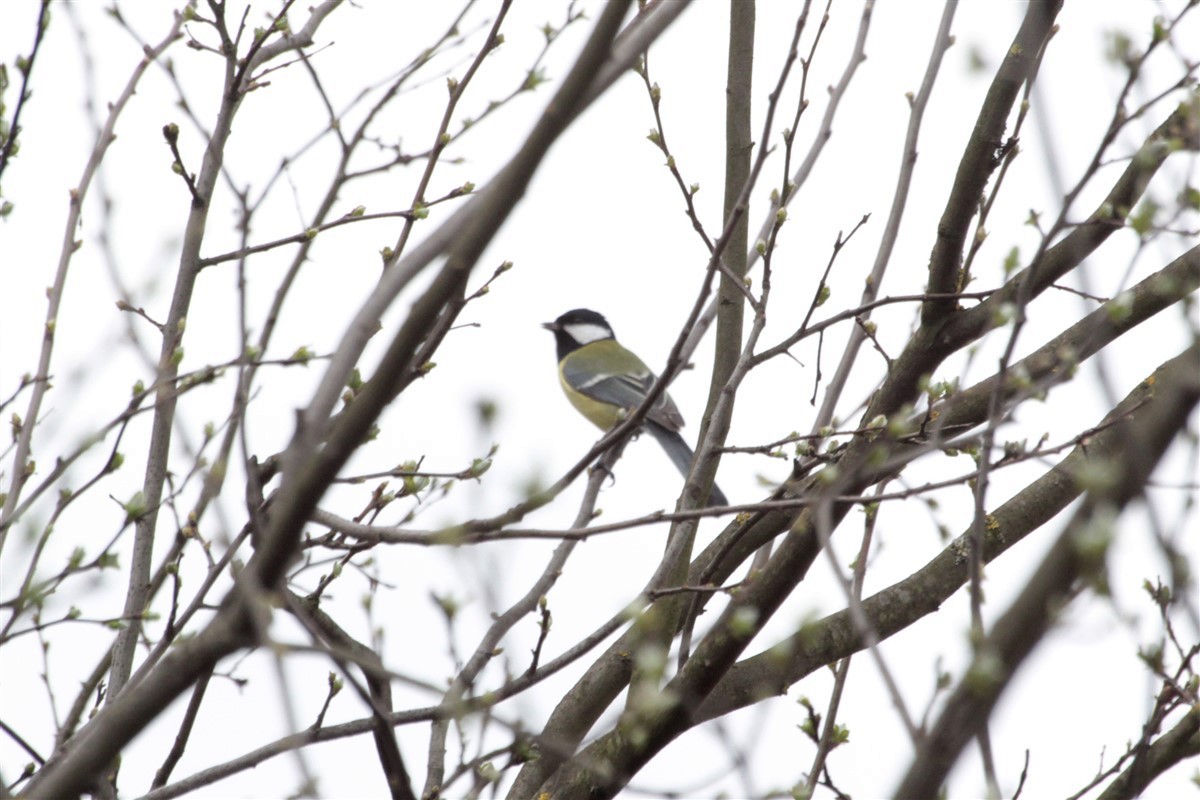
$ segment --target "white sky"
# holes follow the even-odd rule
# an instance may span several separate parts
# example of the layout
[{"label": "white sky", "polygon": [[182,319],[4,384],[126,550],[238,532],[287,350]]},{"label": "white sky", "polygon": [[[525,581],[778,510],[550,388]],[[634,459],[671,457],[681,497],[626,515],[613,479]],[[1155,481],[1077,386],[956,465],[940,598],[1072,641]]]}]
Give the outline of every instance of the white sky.
[{"label": "white sky", "polygon": [[[555,386],[552,339],[537,325],[577,305],[599,309],[651,366],[660,367],[693,301],[707,257],[656,148],[644,139],[653,121],[639,79],[628,74],[567,133],[542,166],[529,192],[480,262],[476,286],[504,259],[516,265],[460,317],[470,324],[448,337],[430,377],[407,392],[381,422],[381,441],[352,460],[348,473],[375,471],[424,456],[426,469],[455,471],[500,443],[492,473],[425,511],[417,524],[430,527],[503,511],[531,481],[552,482],[594,442],[597,432],[576,417]],[[1153,685],[1132,654],[1157,625],[1139,583],[1166,572],[1150,550],[1139,513],[1131,513],[1112,556],[1114,603],[1084,599],[1067,612],[1068,627],[1027,662],[994,718],[992,734],[1003,789],[1010,797],[1030,749],[1027,797],[1065,796],[1089,780],[1105,749],[1107,765],[1140,730]],[[837,263],[828,313],[854,305],[886,220],[908,113],[904,93],[918,89],[942,4],[882,3],[875,10],[867,52],[817,169],[793,206],[776,257],[773,306],[766,343],[795,329],[838,233],[872,215]],[[38,64],[20,155],[4,176],[4,194],[18,207],[0,231],[0,397],[8,397],[35,361],[70,188],[76,183],[94,134],[80,111],[88,80],[103,103],[115,98],[141,53],[95,2],[74,8],[95,62],[82,78],[77,38],[60,6]],[[350,633],[366,637],[370,624],[386,628],[385,663],[435,684],[452,669],[430,591],[467,603],[456,640],[459,654],[470,652],[491,611],[511,603],[541,570],[553,545],[526,541],[453,552],[376,551],[383,582],[371,624],[356,608],[363,581],[345,577],[332,593]],[[177,121],[188,168],[198,169],[201,140],[178,109],[163,71],[152,67],[120,124],[103,183],[116,202],[109,232],[118,266],[151,318],[165,317],[188,197],[161,136],[162,125]],[[1026,6],[968,2],[957,13],[955,36],[925,121],[913,193],[883,294],[919,293],[937,219],[976,110]],[[123,409],[135,379],[151,382],[152,370],[115,344],[125,327],[96,237],[103,220],[99,184],[92,189],[57,331],[55,391],[49,395],[45,432],[62,449]],[[651,52],[651,77],[661,85],[667,138],[710,231],[720,229],[726,5],[697,2]],[[1034,114],[1047,114],[1061,172],[1073,184],[1099,140],[1123,77],[1102,58],[1105,31],[1127,28],[1141,38],[1157,6],[1142,2],[1072,2],[1062,11]],[[394,220],[345,226],[320,235],[268,357],[287,357],[300,345],[327,354],[379,274],[379,250],[396,239]],[[336,12],[320,30],[316,67],[337,108],[392,73],[448,22],[451,6],[365,3]],[[661,554],[665,527],[600,536],[581,545],[550,598],[556,626],[547,646],[552,657],[636,596]],[[311,139],[326,119],[299,65],[271,74],[271,85],[248,97],[236,121],[226,166],[256,196],[281,160]],[[838,785],[857,797],[884,796],[908,764],[911,749],[869,658],[859,656],[842,711],[852,739],[828,761]],[[244,693],[219,680],[177,779],[287,733],[269,660],[256,653],[236,668],[256,682]],[[801,694],[823,709],[830,680],[814,674],[782,698],[730,718],[729,736],[750,750],[753,791],[788,788],[810,764],[813,746],[799,733]],[[810,425],[815,343],[807,342],[746,381],[729,442],[740,445],[773,440]],[[967,655],[967,604],[961,594],[882,648],[914,713],[921,714],[933,688],[935,661],[957,676]],[[1029,124],[1010,181],[993,214],[975,288],[994,286],[1009,247],[1031,254],[1037,239],[1025,222],[1030,208],[1055,212],[1041,140]],[[465,136],[430,186],[431,197],[469,180],[482,185],[514,150],[555,87],[553,82]],[[233,262],[204,272],[189,316],[184,370],[238,355]],[[489,61],[460,110],[470,117],[521,79],[548,19],[561,19],[562,4],[522,0],[505,23],[506,43]],[[884,513],[866,591],[892,584],[937,553],[941,540],[922,503]],[[645,438],[631,446],[601,500],[606,521],[670,506],[680,483]],[[281,449],[322,368],[268,371],[251,411],[250,446],[261,455]],[[330,168],[330,144],[298,161],[253,224],[252,242],[302,231]],[[48,750],[37,642],[29,635],[0,651],[0,708]],[[1068,438],[1108,410],[1088,370],[1044,405],[1025,408],[1005,438]],[[325,796],[377,795],[383,788],[367,736],[316,747],[307,756]],[[810,80],[811,104],[797,136],[803,158],[858,27],[860,5],[836,1]],[[1110,363],[1120,396],[1186,342],[1175,311],[1116,344]],[[633,784],[659,790],[725,768],[725,745],[700,731],[675,742]],[[791,34],[795,4],[776,0],[759,5],[755,131]],[[801,622],[844,606],[824,556],[749,654]],[[988,568],[987,619],[998,617],[1059,528],[1052,524]],[[435,77],[387,117],[407,151],[426,148],[444,100],[444,77]],[[1125,274],[1133,249],[1127,236],[1093,264],[1094,291],[1110,296],[1183,250],[1178,238],[1144,254],[1132,279]],[[57,639],[52,676],[63,705],[108,638],[75,625]],[[334,214],[404,208],[421,165],[351,186]],[[733,502],[752,502],[787,473],[787,463],[727,456],[718,477]],[[266,796],[296,789],[295,762],[284,756],[204,790],[202,796]],[[146,788],[183,710],[179,703],[125,757],[121,782],[128,793]],[[210,120],[219,68],[213,57],[176,44],[170,53],[200,119]],[[60,559],[77,545],[80,527],[94,527],[83,546],[96,549],[121,525],[120,507],[99,497],[61,522]],[[289,693],[305,726],[323,699],[327,660],[310,656],[289,663]],[[671,390],[694,434],[705,399],[710,355],[707,342]],[[79,604],[89,618],[118,615],[124,589],[114,580],[52,601],[49,618]],[[194,393],[180,411],[193,441],[226,411],[231,382]],[[250,321],[255,334],[290,250],[251,261]],[[1039,346],[1078,314],[1078,300],[1065,294],[1042,302],[1065,310],[1034,314],[1021,339],[1021,354]],[[0,55],[7,63],[30,47],[36,3],[24,0],[6,9]],[[123,448],[129,462],[104,491],[123,501],[141,486],[143,421]],[[125,3],[120,9],[143,38],[156,42],[169,26],[169,4]],[[538,721],[578,672],[570,671],[504,711]],[[237,233],[223,183],[204,254],[234,249]],[[911,327],[912,309],[899,306],[876,313],[882,342],[896,355]],[[864,349],[864,366],[844,396],[843,418],[852,422],[879,369],[878,357]],[[969,366],[951,360],[937,377],[973,382],[993,372],[998,338]],[[970,797],[983,791],[977,755],[971,748],[952,777],[951,796]],[[590,27],[572,27],[546,60],[549,77],[559,79]],[[574,514],[581,487],[525,522],[532,527],[563,527]],[[410,773],[423,777],[426,727],[400,731]],[[504,645],[513,670],[522,669],[537,632],[530,621]],[[752,236],[782,168],[775,157],[753,197]],[[998,473],[991,508],[1045,467]],[[1163,105],[1123,135],[1114,152],[1126,154],[1165,114]],[[370,485],[332,494],[322,506],[351,516]],[[0,736],[0,771],[10,783],[28,758]],[[1196,767],[1185,765],[1156,784],[1156,797],[1183,791]],[[1155,63],[1141,99],[1177,77],[1177,61]],[[362,706],[346,691],[330,711],[331,723],[363,716]],[[1076,220],[1091,209],[1119,165],[1105,171],[1076,206]],[[970,496],[943,495],[943,519],[964,523]],[[483,431],[472,409],[481,398],[498,403],[497,424]],[[834,543],[844,565],[858,545],[852,521]],[[845,329],[826,338],[822,369],[832,373]],[[397,689],[397,706],[433,704],[430,694]],[[2,598],[13,596],[14,548],[5,553]],[[1150,193],[1177,192],[1183,159]],[[77,482],[107,456],[107,444],[81,462]],[[913,474],[945,476],[968,469],[964,460]],[[1196,480],[1181,456],[1163,479]],[[284,641],[304,641],[282,618],[275,632]],[[439,206],[417,230],[430,230],[450,213]],[[227,510],[233,531],[240,525],[236,488]],[[409,294],[384,323],[393,327],[415,295]],[[794,107],[785,104],[771,134],[789,124]],[[737,795],[748,787],[731,775],[720,786]],[[444,63],[459,75],[470,47]],[[364,363],[371,365],[388,338],[380,335]],[[57,452],[46,444],[35,456],[48,466]],[[1195,19],[1179,42],[1200,42]],[[703,542],[721,529],[712,521],[701,528]]]}]

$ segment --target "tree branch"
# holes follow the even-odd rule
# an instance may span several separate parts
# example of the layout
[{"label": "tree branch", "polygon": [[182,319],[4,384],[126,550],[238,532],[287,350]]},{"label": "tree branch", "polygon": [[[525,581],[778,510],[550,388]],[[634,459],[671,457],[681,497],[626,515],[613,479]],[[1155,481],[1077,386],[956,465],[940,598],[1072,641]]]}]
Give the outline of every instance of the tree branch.
[{"label": "tree branch", "polygon": [[[934,293],[946,293],[959,290],[959,273],[969,226],[988,180],[998,163],[996,156],[1001,147],[1008,116],[1023,84],[1032,78],[1039,54],[1052,32],[1052,26],[1062,4],[1061,0],[1038,0],[1028,5],[1026,15],[986,96],[962,158],[937,231],[937,238],[930,258],[928,290]],[[932,325],[950,316],[954,309],[954,302],[946,300],[930,300],[922,309],[922,324]]]},{"label": "tree branch", "polygon": [[1097,462],[1106,477],[1087,492],[1080,507],[1017,599],[980,644],[976,655],[894,794],[898,797],[928,797],[936,794],[964,746],[977,734],[1022,663],[1050,629],[1054,618],[1071,599],[1077,582],[1102,573],[1116,518],[1129,502],[1139,496],[1163,453],[1184,427],[1191,411],[1200,400],[1200,345],[1195,345],[1164,366],[1155,376],[1153,412],[1137,414],[1113,427],[1124,447]]}]

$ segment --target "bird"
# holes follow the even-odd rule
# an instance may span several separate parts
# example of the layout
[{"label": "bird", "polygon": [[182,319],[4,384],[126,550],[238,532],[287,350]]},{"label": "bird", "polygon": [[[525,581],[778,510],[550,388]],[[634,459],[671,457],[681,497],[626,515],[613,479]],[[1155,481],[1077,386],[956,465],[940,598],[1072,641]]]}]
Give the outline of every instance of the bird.
[{"label": "bird", "polygon": [[[603,430],[609,430],[644,402],[657,377],[637,355],[617,342],[612,327],[603,315],[590,309],[580,308],[565,312],[555,320],[541,325],[555,335],[560,383],[568,400],[584,417]],[[690,469],[694,453],[680,433],[684,420],[676,405],[667,393],[663,391],[649,409],[641,426],[656,440],[686,479]],[[708,506],[728,506],[725,495],[714,482],[709,497]]]}]

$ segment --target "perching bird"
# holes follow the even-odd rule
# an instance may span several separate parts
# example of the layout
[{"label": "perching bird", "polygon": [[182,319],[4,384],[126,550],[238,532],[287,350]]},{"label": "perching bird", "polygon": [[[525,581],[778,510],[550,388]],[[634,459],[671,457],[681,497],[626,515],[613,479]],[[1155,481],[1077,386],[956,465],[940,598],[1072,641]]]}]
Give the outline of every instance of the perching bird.
[{"label": "perching bird", "polygon": [[[656,377],[640,358],[617,342],[611,327],[603,315],[588,309],[575,309],[542,326],[555,334],[560,382],[569,401],[585,417],[603,430],[609,430],[644,401]],[[643,428],[656,439],[682,474],[688,476],[694,452],[678,432],[685,422],[669,394],[662,392],[643,419]],[[720,489],[714,483],[709,498],[709,505],[723,506],[729,504]]]}]

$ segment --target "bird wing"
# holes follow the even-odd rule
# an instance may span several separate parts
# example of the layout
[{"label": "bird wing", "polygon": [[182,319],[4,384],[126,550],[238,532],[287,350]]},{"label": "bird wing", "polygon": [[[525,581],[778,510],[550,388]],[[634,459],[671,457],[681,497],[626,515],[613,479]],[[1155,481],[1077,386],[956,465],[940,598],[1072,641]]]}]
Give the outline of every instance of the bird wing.
[{"label": "bird wing", "polygon": [[[562,369],[563,378],[576,390],[594,400],[630,410],[637,408],[643,403],[656,377],[637,356],[626,350],[608,349],[609,342],[596,342],[587,348],[603,347],[609,352],[603,353],[597,348],[595,359],[590,352],[576,351],[577,359],[569,359]],[[677,430],[683,426],[683,417],[668,394],[663,392],[646,415],[649,419],[670,430]],[[596,362],[602,360],[607,369],[596,369]]]}]

